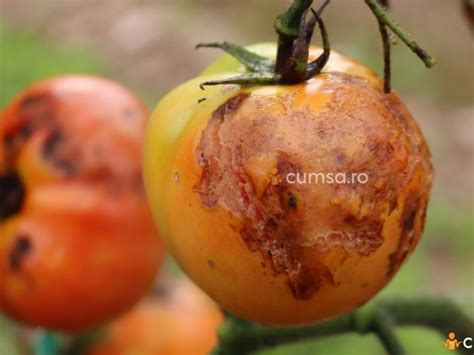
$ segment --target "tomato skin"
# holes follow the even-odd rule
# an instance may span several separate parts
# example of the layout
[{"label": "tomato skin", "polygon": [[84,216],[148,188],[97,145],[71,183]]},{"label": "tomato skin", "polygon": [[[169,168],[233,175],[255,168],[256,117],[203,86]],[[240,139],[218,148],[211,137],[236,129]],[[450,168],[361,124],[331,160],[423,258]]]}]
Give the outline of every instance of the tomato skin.
[{"label": "tomato skin", "polygon": [[[174,89],[156,107],[147,128],[144,152],[144,169],[145,185],[155,219],[170,252],[188,275],[222,307],[243,318],[270,325],[295,325],[319,321],[351,311],[368,301],[390,281],[408,255],[412,253],[422,233],[432,177],[428,148],[420,130],[396,93],[383,95],[381,82],[369,69],[334,52],[324,73],[302,84],[287,86],[259,86],[244,88],[237,86],[206,87],[205,92],[199,91],[200,82],[239,75],[244,69],[226,55],[205,70],[203,75]],[[299,184],[292,186],[281,182],[284,172],[340,172],[367,172],[372,180],[366,185]],[[265,45],[260,54],[270,53],[271,46]],[[312,49],[313,58],[322,50]]]},{"label": "tomato skin", "polygon": [[5,209],[0,222],[0,309],[8,315],[26,324],[64,331],[80,331],[97,326],[131,307],[151,286],[162,258],[163,252],[145,197],[141,177],[140,156],[147,110],[144,105],[125,88],[109,80],[86,76],[63,76],[40,82],[28,88],[5,109],[0,118],[0,176],[14,173],[20,178],[16,185],[6,186],[5,192],[10,196],[20,183],[25,194],[14,210]]},{"label": "tomato skin", "polygon": [[171,290],[167,290],[166,294],[148,297],[141,301],[138,305],[106,327],[104,336],[85,353],[88,355],[169,355],[208,354],[217,341],[217,327],[223,319],[222,313],[218,309],[202,291],[188,281],[180,280]]}]

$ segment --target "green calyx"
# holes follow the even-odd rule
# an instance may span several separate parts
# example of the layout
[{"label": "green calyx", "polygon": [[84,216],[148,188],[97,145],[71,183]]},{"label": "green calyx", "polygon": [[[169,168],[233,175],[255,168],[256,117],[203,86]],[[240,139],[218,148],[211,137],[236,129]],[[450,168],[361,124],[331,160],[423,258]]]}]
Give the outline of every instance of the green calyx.
[{"label": "green calyx", "polygon": [[[329,59],[331,49],[325,25],[321,17],[323,11],[331,0],[325,0],[317,11],[311,8],[313,0],[294,0],[289,9],[277,17],[274,23],[274,27],[278,37],[278,43],[276,61],[261,56],[242,47],[228,42],[200,44],[195,48],[218,48],[225,51],[245,66],[248,72],[239,76],[218,80],[207,81],[199,84],[203,90],[205,86],[212,85],[235,84],[246,86],[251,85],[288,85],[300,83],[310,79],[321,72]],[[427,67],[432,67],[436,61],[425,51],[388,15],[386,8],[380,4],[380,0],[364,0],[378,20],[384,44],[385,82],[385,92],[390,93],[390,46],[386,27],[390,28],[406,45],[414,51]],[[312,37],[316,24],[321,32],[323,52],[319,57],[312,62],[308,62],[309,52]],[[388,4],[388,0],[384,0],[382,4]]]},{"label": "green calyx", "polygon": [[[218,48],[225,51],[244,65],[248,73],[239,76],[218,80],[204,82],[199,85],[203,88],[208,85],[236,84],[243,85],[276,84],[293,84],[307,80],[319,73],[323,68],[329,58],[330,48],[328,37],[323,21],[320,16],[321,9],[317,12],[310,8],[311,13],[308,20],[306,20],[312,0],[296,0],[286,12],[277,17],[274,26],[279,37],[277,59],[276,61],[263,57],[237,45],[228,42],[200,44],[195,48]],[[308,64],[309,49],[313,32],[317,23],[320,30],[323,41],[324,52],[314,61]]]}]

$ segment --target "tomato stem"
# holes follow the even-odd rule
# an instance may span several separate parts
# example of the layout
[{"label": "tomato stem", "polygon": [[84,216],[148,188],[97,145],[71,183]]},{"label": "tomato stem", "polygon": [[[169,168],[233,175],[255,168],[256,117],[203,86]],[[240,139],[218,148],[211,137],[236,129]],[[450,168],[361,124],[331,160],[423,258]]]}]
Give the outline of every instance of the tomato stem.
[{"label": "tomato stem", "polygon": [[[294,0],[289,9],[277,17],[274,23],[274,27],[278,35],[278,45],[276,61],[258,55],[240,46],[228,42],[201,44],[196,47],[221,48],[244,65],[249,73],[230,78],[219,80],[207,81],[200,84],[201,89],[208,85],[236,84],[241,85],[258,85],[295,84],[308,80],[321,72],[329,59],[330,53],[330,45],[327,32],[321,14],[331,0],[325,0],[316,12],[311,8],[312,0]],[[388,0],[364,0],[377,18],[383,43],[384,59],[384,93],[391,93],[391,57],[390,39],[387,27],[391,29],[425,64],[429,68],[435,65],[435,59],[419,46],[387,13],[388,5]],[[313,62],[308,63],[309,49],[311,40],[316,23],[320,29],[323,45],[323,53]],[[306,19],[309,13],[311,17]]]},{"label": "tomato stem", "polygon": [[[328,61],[330,53],[330,45],[327,32],[323,20],[319,16],[331,0],[326,0],[317,12],[310,8],[311,16],[307,22],[306,17],[311,1],[295,0],[292,6],[275,20],[275,28],[279,36],[276,64],[273,60],[258,55],[242,47],[228,42],[200,44],[195,47],[218,48],[224,50],[244,65],[249,72],[239,76],[219,80],[207,81],[200,84],[201,89],[210,85],[235,84],[241,85],[286,84],[293,84],[305,81],[320,73]],[[323,53],[313,62],[308,63],[309,51],[311,40],[316,23],[320,29],[323,42]],[[297,27],[295,31],[295,23],[299,23]]]},{"label": "tomato stem", "polygon": [[[389,34],[386,25],[381,20],[377,18],[378,23],[383,45],[383,50],[384,72],[384,92],[388,94],[391,92],[391,47]],[[389,0],[380,0],[381,5],[385,7],[386,11],[389,7]]]},{"label": "tomato stem", "polygon": [[[323,5],[317,13],[312,8],[311,11],[313,12],[314,18],[317,22],[320,29],[323,43],[323,53],[315,60],[309,63],[307,67],[308,67],[306,74],[306,80],[311,78],[320,73],[326,64],[329,59],[330,55],[330,44],[328,38],[327,32],[323,21],[320,16],[321,10],[330,2],[328,1],[323,4]],[[309,40],[308,42],[307,47],[309,51]]]},{"label": "tomato stem", "polygon": [[[275,69],[275,73],[281,75],[280,84],[292,84],[302,82],[312,77],[320,72],[328,60],[330,52],[330,48],[327,33],[320,15],[331,0],[326,0],[317,12],[310,8],[312,1],[303,1],[295,0],[286,12],[277,17],[274,24],[275,29],[279,37],[278,42],[277,57]],[[308,58],[311,39],[316,22],[320,28],[323,41],[326,45],[324,47],[324,52],[312,65],[312,70],[308,73]],[[310,9],[313,17],[306,22],[306,16]]]},{"label": "tomato stem", "polygon": [[303,74],[306,69],[306,64],[302,60],[299,64],[293,56],[295,43],[302,33],[305,32],[301,30],[308,8],[312,5],[312,0],[294,0],[294,1],[287,11],[277,17],[274,23],[274,27],[279,37],[278,42],[277,56],[275,72],[281,75],[283,80],[288,82],[295,81],[293,82],[301,81]]},{"label": "tomato stem", "polygon": [[394,21],[388,14],[384,8],[379,2],[378,0],[364,0],[369,7],[379,22],[384,24],[388,26],[410,49],[422,60],[427,68],[430,68],[434,66],[436,62],[434,58],[429,55],[426,51],[419,46],[416,42],[406,31],[401,28],[399,24]]},{"label": "tomato stem", "polygon": [[393,319],[387,311],[383,309],[376,309],[372,319],[371,330],[374,334],[376,334],[382,344],[386,350],[388,354],[395,355],[402,355],[406,354],[406,353],[402,345],[395,332],[394,322]]},{"label": "tomato stem", "polygon": [[[458,306],[447,300],[427,299],[391,299],[369,304],[353,312],[325,322],[299,327],[265,327],[257,325],[227,314],[226,319],[218,330],[219,340],[218,346],[213,350],[212,354],[234,354],[251,353],[267,348],[302,340],[352,332],[356,332],[360,334],[374,333],[379,339],[389,354],[394,355],[405,354],[402,346],[393,329],[395,325],[421,326],[436,329],[444,339],[450,331],[455,331],[459,338],[471,336],[474,331],[474,323]],[[470,354],[469,349],[465,348],[458,348],[463,354]]]}]

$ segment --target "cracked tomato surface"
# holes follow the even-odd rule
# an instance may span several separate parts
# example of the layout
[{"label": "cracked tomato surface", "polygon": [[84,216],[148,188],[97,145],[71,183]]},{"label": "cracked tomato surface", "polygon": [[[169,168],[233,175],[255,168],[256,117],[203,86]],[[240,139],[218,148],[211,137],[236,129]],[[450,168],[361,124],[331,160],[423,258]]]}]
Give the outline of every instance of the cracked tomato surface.
[{"label": "cracked tomato surface", "polygon": [[[234,85],[199,88],[200,82],[235,76],[245,69],[226,54],[204,71],[202,75],[174,89],[157,105],[147,129],[144,153],[145,185],[160,232],[173,256],[193,280],[227,310],[237,315],[263,324],[280,325],[302,324],[326,319],[352,310],[366,302],[387,284],[417,244],[422,233],[432,178],[429,150],[420,129],[396,93],[384,94],[381,81],[367,68],[333,51],[329,61],[321,74],[302,84],[283,86],[256,86],[244,88]],[[264,44],[248,48],[263,56],[277,51],[274,45]],[[314,47],[309,54],[312,61],[322,50]],[[350,179],[363,174],[364,179]]]},{"label": "cracked tomato surface", "polygon": [[6,107],[0,119],[0,309],[8,315],[27,324],[68,331],[77,331],[96,326],[132,306],[150,288],[162,257],[162,248],[145,198],[140,164],[145,123],[148,113],[144,105],[125,88],[109,80],[86,76],[63,76],[40,82],[28,88]]}]

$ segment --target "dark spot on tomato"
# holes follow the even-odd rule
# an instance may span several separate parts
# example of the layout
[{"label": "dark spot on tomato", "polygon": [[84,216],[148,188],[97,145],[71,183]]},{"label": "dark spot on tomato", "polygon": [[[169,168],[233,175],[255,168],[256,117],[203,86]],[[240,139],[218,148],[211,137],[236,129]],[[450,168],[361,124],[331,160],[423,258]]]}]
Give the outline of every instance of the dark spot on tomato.
[{"label": "dark spot on tomato", "polygon": [[351,213],[352,214],[346,214],[343,218],[343,222],[346,224],[350,226],[354,225],[357,221],[357,216]]},{"label": "dark spot on tomato", "polygon": [[204,153],[202,152],[199,156],[198,163],[200,167],[205,167],[207,163],[207,161]]},{"label": "dark spot on tomato", "polygon": [[42,148],[42,153],[44,158],[48,158],[52,156],[57,153],[58,149],[59,146],[63,137],[59,130],[54,130],[45,141]]},{"label": "dark spot on tomato", "polygon": [[278,222],[274,219],[276,218],[268,218],[266,222],[266,227],[272,230],[277,230],[278,228]]},{"label": "dark spot on tomato", "polygon": [[215,262],[211,260],[207,260],[209,261],[207,262],[210,269],[214,270],[216,267]]},{"label": "dark spot on tomato", "polygon": [[205,98],[202,98],[198,99],[198,103],[197,101],[198,104],[206,100],[208,98],[203,97]]},{"label": "dark spot on tomato", "polygon": [[58,128],[52,129],[52,131],[47,139],[46,139],[42,148],[42,154],[44,159],[52,163],[55,167],[63,172],[67,176],[72,176],[77,173],[77,169],[76,165],[72,162],[71,157],[68,157],[63,150],[66,138]]},{"label": "dark spot on tomato", "polygon": [[9,255],[9,263],[12,270],[16,271],[20,269],[23,260],[26,255],[31,251],[32,247],[31,243],[27,235],[19,235],[15,240],[12,248]]},{"label": "dark spot on tomato", "polygon": [[20,108],[22,111],[26,111],[32,109],[34,109],[39,103],[43,102],[47,95],[46,93],[39,93],[41,94],[29,95],[22,99],[21,103],[20,104]]},{"label": "dark spot on tomato", "polygon": [[30,138],[34,131],[42,127],[50,125],[55,122],[55,113],[54,109],[55,105],[54,97],[47,92],[26,96],[19,104],[19,108],[16,114],[16,120],[15,124],[12,128],[5,132],[4,139],[5,153],[7,165],[13,165],[19,151],[26,140]]},{"label": "dark spot on tomato", "polygon": [[297,199],[295,195],[291,192],[289,192],[288,195],[287,201],[288,205],[291,209],[296,210],[297,208]]},{"label": "dark spot on tomato", "polygon": [[22,208],[25,196],[25,188],[19,175],[16,171],[9,171],[4,175],[0,177],[0,194],[1,198],[0,203],[0,221],[1,221],[19,212]]},{"label": "dark spot on tomato", "polygon": [[297,279],[292,280],[288,280],[287,283],[293,295],[297,299],[307,299],[320,288],[323,280],[321,278],[315,279],[310,274],[306,272],[307,273],[300,273]]},{"label": "dark spot on tomato", "polygon": [[405,208],[405,212],[402,218],[402,233],[404,234],[408,233],[413,229],[416,215],[417,211],[414,206],[413,209],[408,209],[408,213],[406,213],[407,209],[408,208]]}]

